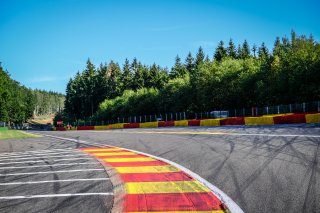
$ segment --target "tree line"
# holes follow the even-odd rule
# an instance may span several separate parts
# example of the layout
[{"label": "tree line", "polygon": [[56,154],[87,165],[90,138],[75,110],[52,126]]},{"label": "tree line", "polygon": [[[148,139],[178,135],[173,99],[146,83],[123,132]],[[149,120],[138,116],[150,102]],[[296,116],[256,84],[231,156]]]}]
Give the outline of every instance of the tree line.
[{"label": "tree line", "polygon": [[59,115],[60,119],[71,120],[87,119],[104,120],[109,120],[127,116],[185,111],[189,113],[257,106],[295,103],[320,100],[320,44],[311,36],[297,36],[293,30],[290,39],[286,37],[281,38],[277,37],[272,50],[269,50],[263,42],[259,47],[255,45],[250,46],[246,39],[242,44],[237,46],[231,38],[226,45],[222,40],[218,43],[212,58],[206,55],[200,46],[194,58],[190,51],[184,62],[176,55],[174,67],[169,70],[154,64],[150,66],[144,65],[135,58],[131,63],[126,59],[122,67],[118,63],[111,61],[107,64],[101,64],[97,69],[88,59],[86,68],[83,72],[79,72],[68,82],[66,92],[65,109],[63,113]]},{"label": "tree line", "polygon": [[49,92],[42,90],[33,90],[22,85],[18,82],[12,79],[7,71],[4,70],[0,63],[0,122],[6,122],[10,124],[20,124],[25,122],[32,117],[41,115],[54,114],[62,110],[64,106],[64,95],[54,92]]}]

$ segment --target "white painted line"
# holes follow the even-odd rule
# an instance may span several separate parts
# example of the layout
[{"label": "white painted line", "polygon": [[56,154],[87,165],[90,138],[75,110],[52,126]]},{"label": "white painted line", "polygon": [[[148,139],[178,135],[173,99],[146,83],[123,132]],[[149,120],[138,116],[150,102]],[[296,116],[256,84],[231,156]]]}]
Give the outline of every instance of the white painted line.
[{"label": "white painted line", "polygon": [[1,153],[0,156],[3,155],[19,154],[28,153],[36,153],[51,152],[59,151],[66,152],[70,152],[66,150],[78,151],[77,149],[71,148],[67,148],[65,149],[58,149],[42,150],[27,151],[15,152],[11,152]]},{"label": "white painted line", "polygon": [[303,137],[316,138],[320,138],[320,135],[302,135],[304,134],[299,135],[283,134],[274,134],[258,133],[227,133],[222,135],[231,135],[248,136],[259,136],[276,137]]},{"label": "white painted line", "polygon": [[44,167],[59,166],[80,165],[85,165],[96,164],[100,164],[96,162],[94,163],[74,163],[58,164],[53,164],[43,165],[33,166],[29,166],[13,167],[0,167],[0,169],[16,169],[31,168]]},{"label": "white painted line", "polygon": [[[21,161],[15,162],[9,162],[1,163],[0,161],[0,165],[14,164],[18,164],[33,163],[44,163],[44,161],[39,160],[37,161],[23,161],[19,162]],[[94,158],[71,158],[67,159],[61,159],[53,160],[51,161],[57,162],[62,161],[66,161],[81,160],[94,160]]]},{"label": "white painted line", "polygon": [[14,176],[29,175],[46,174],[64,173],[83,172],[98,171],[105,171],[105,169],[79,169],[77,170],[64,170],[52,171],[36,172],[17,173],[0,174],[0,176]]},{"label": "white painted line", "polygon": [[55,138],[77,142],[93,146],[102,147],[108,146],[110,147],[119,148],[130,151],[145,155],[165,162],[174,166],[178,168],[200,182],[207,187],[227,206],[231,212],[232,213],[244,213],[244,212],[231,198],[218,188],[201,177],[197,174],[186,168],[176,163],[166,159],[152,155],[134,150],[128,149],[122,147],[118,147],[106,144],[90,143],[86,141],[72,139],[60,137],[58,137],[50,135],[43,135],[50,137]]},{"label": "white painted line", "polygon": [[0,162],[3,161],[17,160],[21,160],[36,159],[43,159],[54,158],[69,157],[82,157],[89,156],[83,153],[83,154],[78,153],[80,154],[68,155],[62,155],[50,156],[34,157],[25,157],[27,158],[22,157],[16,158],[8,157],[5,159],[0,159]]},{"label": "white painted line", "polygon": [[33,184],[38,184],[47,183],[64,182],[73,182],[90,181],[96,181],[109,180],[109,178],[91,178],[87,179],[67,179],[55,180],[39,181],[20,182],[12,182],[4,183],[0,183],[0,186],[12,185],[16,185]]},{"label": "white painted line", "polygon": [[10,155],[5,156],[1,156],[0,159],[13,158],[32,157],[45,156],[58,155],[75,154],[81,154],[81,152],[55,152],[51,153],[44,153],[28,154],[12,155],[8,156]]},{"label": "white painted line", "polygon": [[34,195],[16,196],[12,196],[0,197],[0,200],[4,200],[19,199],[24,199],[41,198],[49,198],[62,197],[66,197],[83,196],[113,196],[113,193],[111,192],[106,192],[104,193],[83,193],[65,194],[50,194],[38,195]]}]

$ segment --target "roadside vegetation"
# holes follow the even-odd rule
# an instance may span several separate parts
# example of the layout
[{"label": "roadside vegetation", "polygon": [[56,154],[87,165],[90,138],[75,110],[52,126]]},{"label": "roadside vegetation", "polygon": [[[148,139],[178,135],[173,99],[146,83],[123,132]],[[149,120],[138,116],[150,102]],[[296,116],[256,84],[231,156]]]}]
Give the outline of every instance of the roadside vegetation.
[{"label": "roadside vegetation", "polygon": [[8,71],[5,71],[0,63],[0,122],[5,122],[9,124],[20,124],[25,122],[29,119],[37,116],[54,114],[62,110],[64,106],[64,95],[55,92],[39,90],[34,90],[27,88],[11,78]]},{"label": "roadside vegetation", "polygon": [[24,138],[41,137],[37,135],[36,135],[26,132],[18,130],[0,130],[0,140],[7,139],[13,139]]},{"label": "roadside vegetation", "polygon": [[175,59],[175,64],[170,70],[154,64],[150,66],[144,65],[135,58],[131,63],[126,59],[122,67],[117,63],[113,61],[103,64],[96,68],[88,58],[86,69],[82,72],[78,72],[68,83],[66,90],[65,110],[57,115],[55,120],[74,121],[79,119],[108,120],[126,116],[185,111],[191,113],[196,112],[256,106],[296,103],[307,101],[320,101],[320,44],[310,36],[297,36],[295,32],[291,32],[291,38],[276,38],[273,49],[269,51],[263,42],[259,47],[253,43],[252,47],[246,40],[241,44],[237,45],[230,39],[226,44],[221,40],[213,54],[206,55],[200,47],[194,57],[190,52],[183,62],[178,55]]}]

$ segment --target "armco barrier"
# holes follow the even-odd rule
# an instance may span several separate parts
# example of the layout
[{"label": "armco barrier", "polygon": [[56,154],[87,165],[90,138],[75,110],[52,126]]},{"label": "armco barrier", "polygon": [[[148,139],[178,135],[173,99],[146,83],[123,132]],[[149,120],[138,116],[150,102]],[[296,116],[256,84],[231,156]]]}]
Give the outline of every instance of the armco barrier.
[{"label": "armco barrier", "polygon": [[[231,125],[262,125],[285,124],[289,124],[312,123],[320,123],[320,113],[315,113],[303,114],[305,113],[298,114],[294,114],[290,114],[274,115],[267,115],[259,117],[235,117],[223,119],[219,118],[219,119],[190,120],[170,121],[149,122],[143,123],[119,123],[110,125],[102,126],[86,126],[72,127],[68,130],[95,130],[110,129],[133,128],[154,128],[161,127],[184,126],[208,126]],[[53,130],[60,131],[66,131],[67,129],[64,127],[54,127]]]},{"label": "armco barrier", "polygon": [[106,125],[104,126],[94,126],[94,129],[97,130],[103,130],[110,129],[110,127]]},{"label": "armco barrier", "polygon": [[174,121],[159,121],[158,123],[158,127],[169,127],[174,126]]},{"label": "armco barrier", "polygon": [[220,126],[220,120],[222,119],[204,119],[206,120],[201,120],[200,122],[200,126]]},{"label": "armco barrier", "polygon": [[306,114],[306,123],[320,123],[320,113],[315,113],[317,114]]},{"label": "armco barrier", "polygon": [[154,128],[158,127],[158,122],[148,122],[144,123],[140,123],[140,128]]},{"label": "armco barrier", "polygon": [[139,128],[140,127],[140,123],[126,123],[128,124],[124,124],[124,128]]},{"label": "armco barrier", "polygon": [[113,129],[120,129],[124,128],[124,123],[116,123],[118,124],[114,124],[110,125],[110,128]]},{"label": "armco barrier", "polygon": [[244,117],[234,117],[232,118],[228,118],[220,120],[220,125],[243,125],[245,124]]},{"label": "armco barrier", "polygon": [[277,116],[273,117],[274,123],[275,124],[293,124],[306,123],[306,119],[305,114],[293,114],[291,115]]},{"label": "armco barrier", "polygon": [[189,120],[188,122],[188,126],[200,126],[200,120]]},{"label": "armco barrier", "polygon": [[273,116],[266,116],[262,117],[245,117],[245,125],[273,125],[274,123]]},{"label": "armco barrier", "polygon": [[188,120],[180,120],[178,121],[174,121],[174,126],[188,126]]},{"label": "armco barrier", "polygon": [[94,126],[79,126],[78,125],[77,130],[94,130]]}]

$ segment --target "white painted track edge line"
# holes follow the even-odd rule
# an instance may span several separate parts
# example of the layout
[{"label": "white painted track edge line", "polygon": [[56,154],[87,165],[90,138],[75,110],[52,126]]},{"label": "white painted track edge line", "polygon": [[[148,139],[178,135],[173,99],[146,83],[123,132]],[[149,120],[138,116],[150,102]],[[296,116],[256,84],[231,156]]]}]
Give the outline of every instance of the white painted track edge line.
[{"label": "white painted track edge line", "polygon": [[64,194],[50,194],[38,195],[34,195],[16,196],[12,196],[0,197],[0,200],[4,200],[19,199],[24,199],[41,198],[48,198],[61,197],[65,197],[82,196],[113,196],[113,193],[111,192],[102,192],[100,193],[82,193]]},{"label": "white painted track edge line", "polygon": [[109,180],[109,178],[89,178],[87,179],[68,179],[54,180],[38,181],[19,182],[12,182],[4,183],[0,183],[0,186],[14,185],[18,185],[33,184],[51,183],[62,182],[71,182],[76,181],[74,182],[89,181],[96,181]]},{"label": "white painted track edge line", "polygon": [[80,172],[97,171],[105,171],[105,169],[79,169],[77,170],[64,170],[52,171],[36,172],[17,173],[1,174],[0,175],[1,176],[12,176],[29,175],[44,174],[61,173],[67,173]]},{"label": "white painted track edge line", "polygon": [[4,159],[2,160],[16,158],[18,159],[21,158],[33,157],[37,158],[36,157],[40,158],[38,157],[50,156],[48,157],[53,156],[57,156],[74,155],[82,155],[82,153],[80,152],[76,152],[72,153],[68,152],[69,153],[51,153],[47,154],[46,152],[46,154],[42,153],[44,154],[28,155],[20,155],[8,156],[4,156],[0,157],[0,159]]},{"label": "white painted track edge line", "polygon": [[65,150],[79,151],[77,149],[71,148],[67,148],[65,149],[55,149],[45,150],[47,149],[43,150],[36,150],[28,151],[12,152],[5,152],[0,154],[1,155],[5,155],[18,154],[22,153],[20,154],[27,153],[36,153],[51,152],[60,151],[65,152],[69,152]]},{"label": "white painted track edge line", "polygon": [[[33,163],[43,163],[46,161],[42,160],[43,161],[39,160],[37,161],[21,161],[9,162],[11,161],[7,162],[0,162],[0,165],[14,164],[18,164]],[[63,161],[68,161],[83,160],[94,160],[91,158],[72,158],[68,159],[65,159],[51,160],[56,162]]]},{"label": "white painted track edge line", "polygon": [[138,151],[121,147],[117,146],[114,146],[106,144],[91,143],[86,141],[67,138],[62,137],[43,134],[39,134],[49,137],[56,138],[64,140],[68,140],[73,142],[77,142],[90,145],[93,146],[103,147],[107,146],[116,148],[120,148],[126,150],[131,151],[145,155],[168,163],[178,168],[188,174],[196,180],[197,180],[201,183],[207,187],[225,204],[229,209],[232,213],[244,213],[244,212],[230,197],[217,187],[207,181],[206,180],[190,170],[172,161],[159,157],[153,155]]},{"label": "white painted track edge line", "polygon": [[80,165],[84,165],[97,164],[101,164],[97,162],[94,163],[77,163],[61,164],[51,164],[43,165],[33,166],[29,166],[13,167],[14,166],[8,167],[0,167],[0,169],[16,169],[31,168],[44,167],[59,166],[65,166]]},{"label": "white painted track edge line", "polygon": [[65,155],[49,156],[46,157],[44,156],[39,157],[41,156],[35,157],[37,156],[33,157],[25,157],[13,158],[7,157],[4,159],[0,158],[0,161],[5,161],[16,160],[20,160],[35,159],[49,158],[53,158],[66,157],[66,156],[70,157],[74,157],[79,156],[77,157],[86,156],[85,154],[76,154],[74,155]]}]

